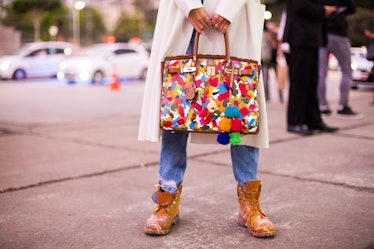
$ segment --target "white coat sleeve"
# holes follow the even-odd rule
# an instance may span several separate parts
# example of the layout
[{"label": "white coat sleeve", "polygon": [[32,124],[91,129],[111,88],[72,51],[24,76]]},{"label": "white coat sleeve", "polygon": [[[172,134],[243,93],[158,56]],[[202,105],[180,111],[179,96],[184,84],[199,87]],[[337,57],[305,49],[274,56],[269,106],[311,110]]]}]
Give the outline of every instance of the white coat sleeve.
[{"label": "white coat sleeve", "polygon": [[201,0],[174,0],[180,11],[188,18],[188,16],[191,10],[203,7],[203,5],[201,2]]},{"label": "white coat sleeve", "polygon": [[223,17],[229,21],[232,22],[235,17],[241,8],[243,8],[244,4],[249,0],[235,0],[235,4],[234,5],[232,0],[220,0],[220,2],[215,12],[217,14]]}]

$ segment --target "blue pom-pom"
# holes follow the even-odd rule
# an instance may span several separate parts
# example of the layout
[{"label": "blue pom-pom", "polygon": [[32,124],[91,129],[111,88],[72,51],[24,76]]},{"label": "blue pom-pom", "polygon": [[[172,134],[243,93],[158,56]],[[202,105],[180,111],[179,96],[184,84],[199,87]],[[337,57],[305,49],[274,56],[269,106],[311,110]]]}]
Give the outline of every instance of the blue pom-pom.
[{"label": "blue pom-pom", "polygon": [[217,137],[217,142],[223,145],[226,145],[230,143],[230,137],[229,133],[219,133]]},{"label": "blue pom-pom", "polygon": [[227,107],[224,111],[224,113],[225,117],[230,118],[241,118],[241,112],[240,114],[239,110],[237,106],[231,106]]}]

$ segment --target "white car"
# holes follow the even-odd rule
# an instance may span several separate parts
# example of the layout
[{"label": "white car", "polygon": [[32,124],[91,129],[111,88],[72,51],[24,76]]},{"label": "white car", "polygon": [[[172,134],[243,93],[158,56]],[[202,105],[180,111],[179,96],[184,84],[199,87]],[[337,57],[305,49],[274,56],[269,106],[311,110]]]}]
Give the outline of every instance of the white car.
[{"label": "white car", "polygon": [[58,74],[58,79],[65,79],[70,82],[87,81],[94,83],[104,83],[108,77],[113,77],[114,73],[119,78],[144,79],[146,75],[149,61],[149,55],[146,49],[142,45],[125,43],[115,43],[111,44],[97,44],[82,50],[81,55],[74,56],[64,61],[60,65],[60,71]]},{"label": "white car", "polygon": [[369,82],[373,81],[372,76],[370,76],[373,66],[373,62],[372,61],[368,61],[366,57],[366,48],[364,47],[352,47],[351,50],[351,57],[352,79],[353,81],[352,86],[354,89],[360,83]]},{"label": "white car", "polygon": [[20,80],[28,78],[43,77],[55,77],[59,70],[59,65],[61,62],[72,54],[72,44],[65,42],[37,42],[25,44],[22,48],[11,55],[7,55],[0,58],[0,78],[5,79],[11,79]]}]

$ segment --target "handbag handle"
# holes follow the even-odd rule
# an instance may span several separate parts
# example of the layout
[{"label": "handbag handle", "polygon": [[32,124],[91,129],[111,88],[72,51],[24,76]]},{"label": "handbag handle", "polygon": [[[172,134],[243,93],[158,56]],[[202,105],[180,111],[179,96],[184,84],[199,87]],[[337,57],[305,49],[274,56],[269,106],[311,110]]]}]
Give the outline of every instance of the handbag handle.
[{"label": "handbag handle", "polygon": [[[225,43],[225,47],[226,57],[227,65],[229,65],[231,61],[230,58],[229,40],[227,32],[226,32],[222,35],[224,35]],[[194,41],[193,58],[193,59],[196,64],[198,48],[198,43],[200,35],[200,33],[196,32],[195,38]]]}]

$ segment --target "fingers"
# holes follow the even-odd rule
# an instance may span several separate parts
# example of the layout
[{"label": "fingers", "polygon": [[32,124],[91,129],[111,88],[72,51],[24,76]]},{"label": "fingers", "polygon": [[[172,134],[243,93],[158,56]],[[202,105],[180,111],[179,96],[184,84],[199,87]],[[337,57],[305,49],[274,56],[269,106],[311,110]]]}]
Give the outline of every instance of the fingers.
[{"label": "fingers", "polygon": [[196,31],[200,33],[209,26],[211,25],[211,22],[209,18],[207,17],[201,17],[201,18],[194,20],[192,23],[196,30]]},{"label": "fingers", "polygon": [[209,17],[204,9],[205,8],[198,8],[190,11],[188,18],[188,19],[198,33],[202,33],[208,26],[212,26],[218,30],[223,33],[227,32],[227,30],[230,24],[232,24],[228,20],[221,16],[217,14],[214,14],[211,19]]},{"label": "fingers", "polygon": [[190,11],[188,19],[194,27],[196,31],[200,33],[203,32],[204,29],[211,25],[211,21],[205,10],[202,8],[197,8],[199,9],[194,9]]},{"label": "fingers", "polygon": [[223,33],[227,32],[227,30],[230,24],[231,24],[230,21],[229,21],[221,16],[214,14],[211,19],[211,25],[218,30]]}]

